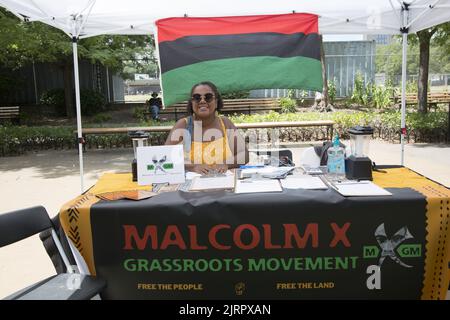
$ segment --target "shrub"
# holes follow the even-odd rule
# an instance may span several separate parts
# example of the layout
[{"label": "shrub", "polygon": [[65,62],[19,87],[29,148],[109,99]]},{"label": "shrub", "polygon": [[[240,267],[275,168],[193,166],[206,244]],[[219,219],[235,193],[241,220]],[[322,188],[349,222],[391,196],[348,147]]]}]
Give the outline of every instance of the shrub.
[{"label": "shrub", "polygon": [[[418,92],[418,88],[417,81],[409,80],[406,84],[406,93],[416,93]],[[401,93],[401,84],[399,89],[400,95]]]},{"label": "shrub", "polygon": [[[100,112],[105,110],[105,97],[99,92],[88,89],[80,89],[80,98],[81,110],[82,114],[87,116],[94,115]],[[65,93],[63,88],[59,88],[46,91],[41,95],[40,102],[45,105],[53,107],[57,115],[63,116],[66,115],[65,102]],[[74,102],[74,109],[75,107],[75,100]]]},{"label": "shrub", "polygon": [[237,91],[229,92],[221,94],[222,99],[245,99],[249,97],[250,91],[246,90],[240,90],[242,91]]},{"label": "shrub", "polygon": [[393,95],[393,88],[388,86],[387,87],[374,85],[372,88],[372,103],[375,107],[379,109],[381,108],[388,107],[391,103],[391,99]]},{"label": "shrub", "polygon": [[105,97],[100,93],[96,91],[87,89],[80,90],[80,95],[81,111],[83,115],[94,115],[100,112],[105,110]]},{"label": "shrub", "polygon": [[65,98],[64,89],[60,88],[56,89],[53,89],[43,92],[40,99],[40,103],[53,108],[57,115],[62,116],[66,115],[65,104]]},{"label": "shrub", "polygon": [[371,86],[369,85],[366,86],[363,79],[361,74],[358,72],[355,77],[353,91],[351,97],[351,101],[358,104],[363,105],[367,105],[369,101]]},{"label": "shrub", "polygon": [[135,107],[133,113],[133,117],[137,119],[138,121],[142,123],[146,121],[146,118],[144,113],[148,111],[148,108],[146,107]]},{"label": "shrub", "polygon": [[92,120],[93,123],[101,123],[106,122],[112,119],[111,115],[104,113],[99,113],[94,116]]},{"label": "shrub", "polygon": [[286,113],[296,112],[296,100],[295,100],[291,98],[282,98],[278,100],[281,107],[281,112]]},{"label": "shrub", "polygon": [[[397,111],[375,112],[348,112],[340,111],[329,113],[310,112],[298,113],[279,113],[272,111],[266,114],[258,114],[231,116],[230,118],[234,123],[257,122],[303,121],[318,120],[332,120],[336,122],[335,129],[343,139],[348,138],[347,130],[351,127],[357,125],[371,125],[374,129],[374,136],[388,141],[399,141],[401,113]],[[0,156],[20,154],[26,151],[52,148],[56,149],[67,148],[77,148],[77,143],[73,133],[75,127],[68,126],[54,127],[45,126],[37,127],[15,126],[0,126]],[[408,132],[407,139],[417,142],[435,142],[446,141],[448,126],[448,113],[439,111],[425,114],[415,112],[407,113],[406,121]],[[288,128],[280,130],[280,141],[301,141],[329,139],[325,126],[316,128]],[[87,148],[95,148],[131,147],[131,140],[125,133],[115,135],[89,135],[87,139]],[[164,144],[168,133],[153,133],[150,138],[152,145]],[[130,126],[124,122],[123,127]],[[169,121],[168,126],[174,123]],[[157,123],[150,123],[151,126]]]},{"label": "shrub", "polygon": [[[265,114],[244,115],[229,117],[235,123],[258,122],[306,121],[313,120],[332,120],[336,123],[335,128],[342,138],[348,138],[347,130],[351,127],[358,125],[368,125],[374,127],[374,137],[378,137],[387,140],[394,141],[398,141],[401,115],[400,111],[372,112],[348,112],[340,111],[329,113],[306,112],[304,113],[278,113],[272,112]],[[407,113],[406,121],[408,130],[408,139],[412,139],[417,142],[445,141],[446,133],[448,129],[448,116],[447,112],[438,112],[423,114],[415,112]],[[290,129],[290,131],[300,131],[306,129]],[[316,129],[321,131],[321,128]]]},{"label": "shrub", "polygon": [[293,89],[288,89],[287,92],[287,97],[291,99],[295,99],[296,98],[295,95],[295,90]]},{"label": "shrub", "polygon": [[336,81],[334,78],[333,81],[328,80],[328,91],[329,103],[334,104],[336,97],[337,90],[336,87]]},{"label": "shrub", "polygon": [[4,100],[0,102],[4,103],[7,102],[9,95],[14,92],[14,89],[23,85],[24,85],[24,79],[23,79],[16,74],[2,68],[1,72],[0,73],[0,97]]}]

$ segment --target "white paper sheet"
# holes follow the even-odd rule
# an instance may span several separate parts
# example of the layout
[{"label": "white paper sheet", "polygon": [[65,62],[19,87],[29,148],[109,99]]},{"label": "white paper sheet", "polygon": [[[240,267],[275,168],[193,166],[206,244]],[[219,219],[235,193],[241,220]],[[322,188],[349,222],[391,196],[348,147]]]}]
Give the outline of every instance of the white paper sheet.
[{"label": "white paper sheet", "polygon": [[268,167],[258,168],[254,168],[242,169],[240,175],[241,178],[256,178],[253,176],[257,175],[261,177],[275,179],[279,179],[283,178],[287,176],[289,172],[290,172],[296,169],[293,167],[276,167],[266,166]]},{"label": "white paper sheet", "polygon": [[281,185],[277,179],[259,180],[255,180],[245,179],[243,180],[237,180],[236,182],[235,193],[248,193],[269,192],[282,192]]},{"label": "white paper sheet", "polygon": [[358,182],[348,182],[334,183],[333,186],[341,195],[346,196],[388,196],[392,195],[391,193],[370,181],[362,181]]},{"label": "white paper sheet", "polygon": [[317,189],[315,190],[322,189],[328,189],[327,185],[324,184],[322,180],[318,177],[311,176],[307,175],[296,175],[292,176],[288,176],[284,179],[280,180],[282,187],[286,189]]},{"label": "white paper sheet", "polygon": [[201,176],[201,174],[194,172],[188,171],[187,173],[186,171],[185,177],[186,175],[186,180],[192,180],[193,178]]},{"label": "white paper sheet", "polygon": [[266,167],[258,168],[252,168],[242,169],[242,173],[245,174],[256,174],[254,173],[263,174],[270,174],[276,172],[284,172],[293,170],[295,168],[289,167],[282,167],[264,166]]},{"label": "white paper sheet", "polygon": [[183,145],[174,145],[170,146],[151,146],[137,147],[137,179],[138,185],[151,185],[157,183],[179,184],[185,182],[185,173],[183,149]]},{"label": "white paper sheet", "polygon": [[224,175],[226,176],[210,177],[194,177],[191,184],[190,191],[212,190],[215,189],[233,189],[234,187],[235,179],[234,175]]},{"label": "white paper sheet", "polygon": [[[185,175],[186,176],[186,180],[192,180],[193,178],[203,176],[200,174],[195,172],[187,171]],[[232,171],[228,170],[227,169],[226,175],[234,175],[234,173]]]}]

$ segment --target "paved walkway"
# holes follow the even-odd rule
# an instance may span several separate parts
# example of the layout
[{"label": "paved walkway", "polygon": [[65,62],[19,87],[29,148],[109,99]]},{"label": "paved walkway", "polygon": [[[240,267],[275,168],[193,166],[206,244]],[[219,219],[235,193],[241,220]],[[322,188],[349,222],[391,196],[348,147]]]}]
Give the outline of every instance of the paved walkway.
[{"label": "paved walkway", "polygon": [[[80,184],[78,162],[78,154],[75,150],[33,152],[19,157],[0,158],[0,213],[20,208],[37,205],[44,205],[52,217],[56,215],[60,207],[66,202],[77,196],[80,192]],[[54,269],[39,238],[36,236],[15,245],[0,249],[0,298],[33,282],[55,273]],[[411,144],[406,146],[405,165],[434,180],[450,187],[450,145],[430,144]],[[86,188],[94,184],[100,175],[107,171],[130,171],[130,165],[133,154],[132,149],[115,149],[113,150],[90,150],[84,155],[85,171],[85,184]],[[372,160],[379,164],[400,164],[400,145],[378,141],[373,141],[370,146],[371,150],[370,155]],[[293,148],[294,162],[298,163],[302,148]],[[15,268],[16,263],[23,263],[25,274]]]}]

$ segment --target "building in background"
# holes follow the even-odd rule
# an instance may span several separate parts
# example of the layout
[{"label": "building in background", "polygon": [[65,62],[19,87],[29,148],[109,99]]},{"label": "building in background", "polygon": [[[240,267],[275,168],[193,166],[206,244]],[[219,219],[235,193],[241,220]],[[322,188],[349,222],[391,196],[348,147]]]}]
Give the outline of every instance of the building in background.
[{"label": "building in background", "polygon": [[[333,81],[336,87],[336,96],[341,97],[345,97],[352,94],[355,76],[360,73],[365,83],[373,83],[375,79],[375,41],[357,40],[353,41],[323,41],[324,48],[326,69],[328,81]],[[286,97],[288,90],[284,89],[261,89],[251,91],[249,96],[254,98],[265,97]],[[295,90],[295,94],[296,98],[307,97],[311,98],[315,96],[315,92],[299,90]]]},{"label": "building in background", "polygon": [[378,34],[376,35],[365,35],[364,37],[365,39],[363,40],[371,41],[375,41],[376,45],[388,45],[392,43],[393,39],[393,35]]},{"label": "building in background", "polygon": [[147,79],[125,80],[124,88],[125,90],[125,95],[146,95],[150,96],[152,92],[157,92],[159,93],[161,91],[159,79],[151,79],[150,77]]}]

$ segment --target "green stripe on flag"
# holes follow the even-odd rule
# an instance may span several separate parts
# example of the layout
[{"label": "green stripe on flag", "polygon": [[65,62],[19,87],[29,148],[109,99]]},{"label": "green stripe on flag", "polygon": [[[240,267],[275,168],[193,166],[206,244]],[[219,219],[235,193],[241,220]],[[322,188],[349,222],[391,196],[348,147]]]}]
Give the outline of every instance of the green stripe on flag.
[{"label": "green stripe on flag", "polygon": [[162,83],[163,89],[164,105],[168,106],[188,99],[192,86],[197,83],[204,81],[211,81],[216,85],[221,93],[242,90],[277,88],[284,89],[298,89],[318,91],[322,92],[322,77],[321,64],[320,60],[304,57],[281,58],[269,56],[259,56],[257,57],[251,57],[215,60],[202,62],[174,69],[162,74]]}]

